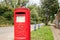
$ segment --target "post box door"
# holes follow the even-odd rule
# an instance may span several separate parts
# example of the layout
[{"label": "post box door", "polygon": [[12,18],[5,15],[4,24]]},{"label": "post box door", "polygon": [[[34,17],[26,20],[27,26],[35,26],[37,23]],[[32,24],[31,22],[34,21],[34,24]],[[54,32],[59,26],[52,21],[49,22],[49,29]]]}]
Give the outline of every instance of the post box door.
[{"label": "post box door", "polygon": [[17,12],[16,15],[16,24],[15,28],[16,32],[16,36],[21,37],[22,37],[22,33],[24,30],[22,29],[25,29],[25,13],[23,12]]},{"label": "post box door", "polygon": [[26,18],[27,20],[25,12],[16,12],[16,17],[15,30],[15,36],[17,37],[14,37],[18,40],[28,40],[28,38],[29,32],[27,32],[31,29],[29,29],[26,21]]}]

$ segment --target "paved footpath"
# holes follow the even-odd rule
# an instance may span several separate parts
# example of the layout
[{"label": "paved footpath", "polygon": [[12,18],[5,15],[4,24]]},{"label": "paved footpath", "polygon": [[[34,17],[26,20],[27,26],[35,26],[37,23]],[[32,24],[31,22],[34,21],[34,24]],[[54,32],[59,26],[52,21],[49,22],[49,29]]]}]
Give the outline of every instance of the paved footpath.
[{"label": "paved footpath", "polygon": [[13,40],[14,32],[13,26],[11,27],[0,27],[0,40]]},{"label": "paved footpath", "polygon": [[52,26],[51,27],[54,37],[54,40],[60,40],[60,30],[59,29]]},{"label": "paved footpath", "polygon": [[[0,27],[0,40],[14,40],[14,27],[13,26],[11,27]],[[34,25],[31,25],[31,31],[34,30]]]},{"label": "paved footpath", "polygon": [[[13,26],[11,27],[0,27],[0,40],[13,40],[14,38],[14,27]],[[36,25],[31,25],[31,31],[34,30],[34,26]],[[41,26],[43,25],[42,23]],[[37,26],[37,28],[38,28],[38,27]]]}]

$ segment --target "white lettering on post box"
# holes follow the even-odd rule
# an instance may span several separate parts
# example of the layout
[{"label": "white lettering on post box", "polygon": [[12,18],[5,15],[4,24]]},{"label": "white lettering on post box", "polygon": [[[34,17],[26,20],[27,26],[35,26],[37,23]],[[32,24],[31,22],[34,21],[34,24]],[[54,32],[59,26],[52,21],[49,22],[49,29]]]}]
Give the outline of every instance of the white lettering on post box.
[{"label": "white lettering on post box", "polygon": [[25,16],[17,16],[16,18],[16,22],[25,22]]}]

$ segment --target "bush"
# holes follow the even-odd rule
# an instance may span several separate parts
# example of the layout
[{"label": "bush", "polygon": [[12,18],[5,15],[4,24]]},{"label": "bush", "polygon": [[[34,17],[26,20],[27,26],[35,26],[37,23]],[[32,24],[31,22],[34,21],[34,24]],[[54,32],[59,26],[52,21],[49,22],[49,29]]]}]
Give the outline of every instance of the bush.
[{"label": "bush", "polygon": [[0,16],[0,26],[9,26],[13,24],[13,12],[9,11],[8,11],[4,13]]},{"label": "bush", "polygon": [[4,17],[8,20],[12,20],[13,16],[13,12],[9,11],[8,11],[3,14],[1,15]]}]

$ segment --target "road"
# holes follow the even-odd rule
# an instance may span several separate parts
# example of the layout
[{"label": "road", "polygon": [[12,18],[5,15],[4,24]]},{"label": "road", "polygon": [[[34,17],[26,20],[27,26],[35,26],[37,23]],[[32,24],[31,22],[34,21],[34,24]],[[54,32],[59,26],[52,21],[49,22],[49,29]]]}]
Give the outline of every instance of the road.
[{"label": "road", "polygon": [[[14,38],[14,26],[10,26],[12,27],[0,27],[0,40],[13,40]],[[31,25],[31,31],[34,30],[34,25]],[[45,24],[41,24],[40,26],[44,25]],[[36,29],[38,28],[37,26]]]}]

